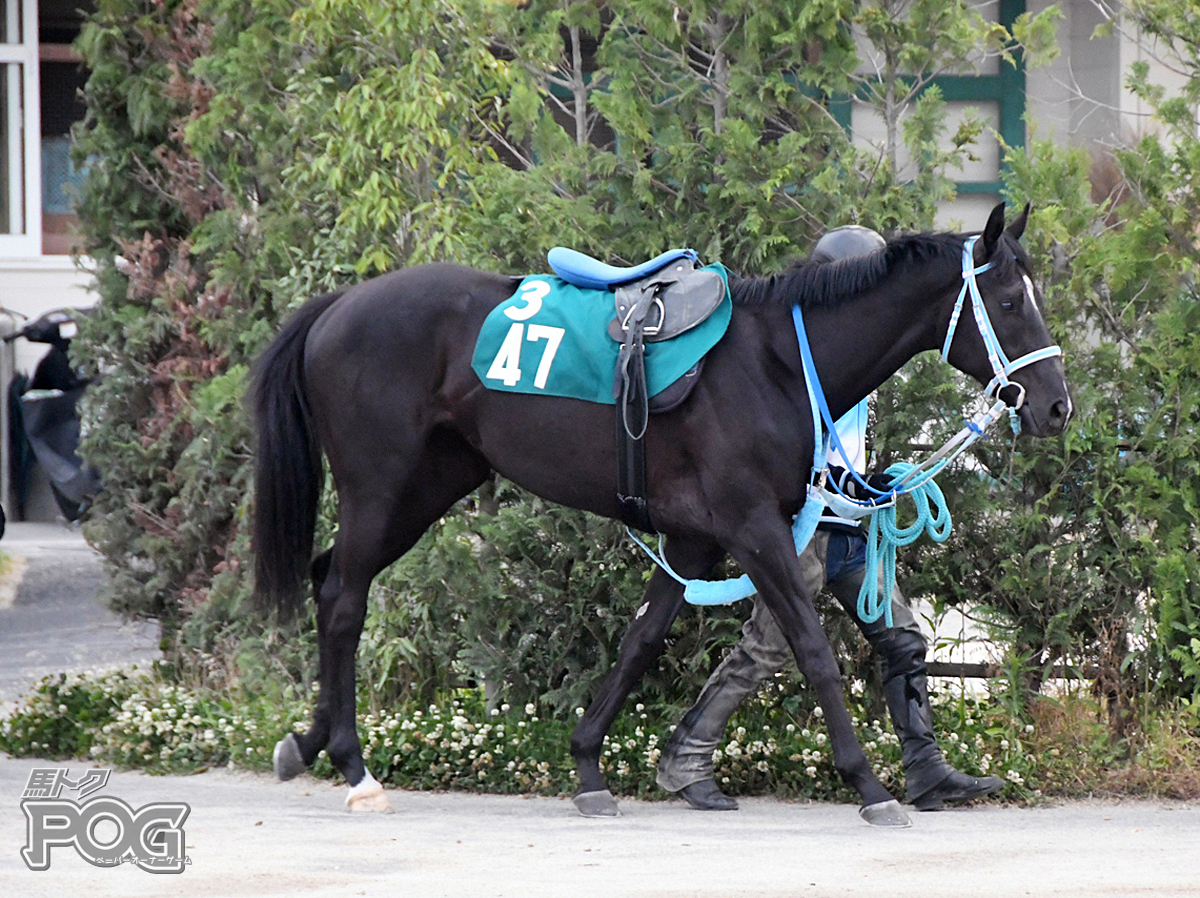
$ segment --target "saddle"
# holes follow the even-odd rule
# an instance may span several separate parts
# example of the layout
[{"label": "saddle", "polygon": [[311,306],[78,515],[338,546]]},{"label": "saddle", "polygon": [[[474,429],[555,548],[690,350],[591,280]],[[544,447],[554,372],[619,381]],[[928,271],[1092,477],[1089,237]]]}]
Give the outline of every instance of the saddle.
[{"label": "saddle", "polygon": [[671,250],[637,266],[625,267],[613,266],[571,249],[556,247],[548,253],[548,262],[559,277],[576,286],[614,292],[616,315],[609,325],[608,332],[615,341],[624,343],[631,327],[641,321],[645,342],[656,342],[671,339],[701,324],[717,309],[725,294],[724,281],[716,272],[696,269],[697,253],[689,249]]},{"label": "saddle", "polygon": [[647,512],[645,493],[645,460],[644,439],[650,413],[672,410],[683,402],[699,379],[703,359],[674,384],[651,399],[648,395],[645,366],[645,343],[665,341],[691,330],[709,318],[725,298],[725,281],[714,271],[696,269],[697,254],[691,249],[672,249],[642,264],[626,268],[609,265],[576,251],[556,246],[547,257],[557,276],[577,286],[614,291],[615,316],[609,323],[608,334],[621,345],[614,380],[614,396],[617,400],[618,499],[623,522],[649,533],[656,532]]}]

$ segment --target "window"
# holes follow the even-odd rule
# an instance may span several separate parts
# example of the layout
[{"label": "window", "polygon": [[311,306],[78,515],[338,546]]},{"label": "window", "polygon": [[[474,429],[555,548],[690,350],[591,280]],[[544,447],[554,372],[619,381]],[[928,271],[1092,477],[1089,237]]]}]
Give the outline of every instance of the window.
[{"label": "window", "polygon": [[11,257],[37,256],[41,251],[41,213],[39,95],[36,33],[37,11],[36,0],[0,0],[0,256]]}]

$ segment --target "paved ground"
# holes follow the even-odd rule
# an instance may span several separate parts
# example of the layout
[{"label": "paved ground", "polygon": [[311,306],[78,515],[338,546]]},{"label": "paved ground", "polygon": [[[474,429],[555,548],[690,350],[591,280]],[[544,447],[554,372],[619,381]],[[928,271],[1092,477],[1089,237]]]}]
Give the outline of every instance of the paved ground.
[{"label": "paved ground", "polygon": [[[984,807],[915,816],[912,829],[893,831],[868,828],[851,806],[792,804],[763,799],[745,801],[737,813],[692,812],[681,803],[622,802],[624,816],[614,820],[583,820],[566,800],[512,797],[392,792],[395,815],[350,815],[343,810],[345,789],[305,777],[282,785],[265,776],[222,770],[189,777],[156,777],[114,772],[100,796],[119,797],[135,809],[157,802],[187,802],[192,810],[184,825],[189,866],[179,875],[154,875],[128,865],[113,869],[91,867],[69,845],[52,848],[50,869],[32,872],[20,857],[28,837],[21,799],[33,768],[68,767],[77,778],[87,765],[0,757],[0,895],[27,898],[81,894],[96,898],[153,895],[242,896],[420,896],[424,898],[782,898],[786,896],[891,896],[913,898],[1152,896],[1166,898],[1200,897],[1200,804],[1139,803],[1077,803],[1042,809]],[[44,673],[150,658],[156,653],[154,628],[126,626],[95,602],[100,563],[77,534],[50,526],[12,524],[0,547],[29,563],[11,608],[0,607],[0,699],[9,699]]]},{"label": "paved ground", "polygon": [[153,802],[185,801],[192,810],[184,825],[190,867],[179,875],[154,875],[135,868],[99,869],[86,864],[71,847],[53,848],[48,871],[30,872],[19,857],[27,835],[19,800],[31,769],[50,762],[0,760],[0,881],[7,896],[146,896],[421,896],[425,898],[622,898],[685,898],[783,898],[787,896],[895,896],[899,898],[969,898],[987,896],[1195,898],[1200,892],[1200,805],[1076,803],[1044,809],[982,808],[918,815],[909,830],[877,830],[861,822],[852,806],[792,804],[762,799],[750,800],[736,813],[700,813],[677,803],[623,802],[623,817],[613,820],[580,819],[567,800],[394,792],[395,815],[351,815],[341,809],[345,789],[305,778],[281,785],[264,776],[220,770],[191,777],[157,777],[115,772],[103,793],[122,798],[136,809]]},{"label": "paved ground", "polygon": [[24,560],[25,568],[11,603],[0,602],[0,713],[39,679],[47,673],[105,667],[159,657],[157,624],[129,624],[97,602],[95,593],[102,576],[101,560],[78,532],[57,524],[9,523],[0,544],[0,551]]}]

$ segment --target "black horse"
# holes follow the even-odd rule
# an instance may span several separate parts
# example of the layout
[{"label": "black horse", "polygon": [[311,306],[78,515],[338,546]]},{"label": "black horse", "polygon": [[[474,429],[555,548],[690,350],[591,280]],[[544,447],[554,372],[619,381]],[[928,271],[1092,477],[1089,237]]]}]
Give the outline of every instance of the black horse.
[{"label": "black horse", "polygon": [[[302,772],[323,748],[351,787],[347,802],[354,809],[387,810],[384,792],[365,769],[355,723],[355,659],[372,578],[411,548],[429,526],[495,471],[545,499],[613,518],[619,515],[613,409],[585,401],[487,390],[470,366],[475,339],[488,312],[515,292],[519,279],[446,263],[401,270],[310,301],[295,314],[258,362],[252,396],[258,434],[254,538],[258,595],[286,613],[301,605],[323,477],[322,452],[328,458],[339,498],[339,527],[334,547],[312,562],[319,634],[319,697],[308,732],[286,735],[276,748],[275,771],[282,780]],[[704,577],[727,552],[746,571],[780,624],[825,714],[836,768],[869,807],[894,809],[881,822],[903,822],[903,813],[870,769],[844,703],[837,661],[802,581],[790,525],[804,499],[814,451],[813,421],[792,319],[792,306],[802,306],[817,370],[834,417],[842,415],[919,352],[941,347],[964,276],[964,234],[899,236],[873,255],[826,264],[804,264],[783,274],[733,281],[733,317],[689,399],[676,410],[652,417],[646,437],[648,515],[666,539],[666,559],[683,577]],[[632,688],[662,651],[665,635],[684,602],[681,584],[656,568],[639,612],[622,642],[618,660],[573,733],[570,743],[588,813],[616,813],[598,765],[604,736]],[[1027,255],[1019,244],[1029,208],[1005,229],[1004,206],[999,205],[973,247],[975,265],[991,264],[977,281],[1000,344],[1011,359],[1050,345]],[[1040,437],[1062,432],[1072,409],[1060,359],[1046,358],[1023,367],[999,393],[1018,409],[1023,432]],[[983,384],[994,374],[977,325],[964,313],[948,361]]]}]

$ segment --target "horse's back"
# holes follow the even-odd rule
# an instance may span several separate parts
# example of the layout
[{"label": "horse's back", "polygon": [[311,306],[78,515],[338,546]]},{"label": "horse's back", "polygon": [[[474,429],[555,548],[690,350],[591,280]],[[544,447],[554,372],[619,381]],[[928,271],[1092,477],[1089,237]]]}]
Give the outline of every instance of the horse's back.
[{"label": "horse's back", "polygon": [[520,280],[455,264],[435,263],[401,269],[361,283],[347,290],[311,327],[305,348],[305,384],[310,403],[331,427],[388,427],[387,421],[427,425],[445,405],[444,396],[471,388],[469,360],[481,325],[489,310],[512,294]]},{"label": "horse's back", "polygon": [[440,323],[451,326],[476,322],[476,329],[491,308],[514,292],[519,279],[451,263],[431,263],[397,270],[360,283],[346,290],[342,297],[315,323],[309,337],[309,352],[319,352],[328,341],[340,342],[347,348],[361,345],[361,341],[373,336],[380,338],[411,335],[423,340],[433,335],[430,329]]}]

